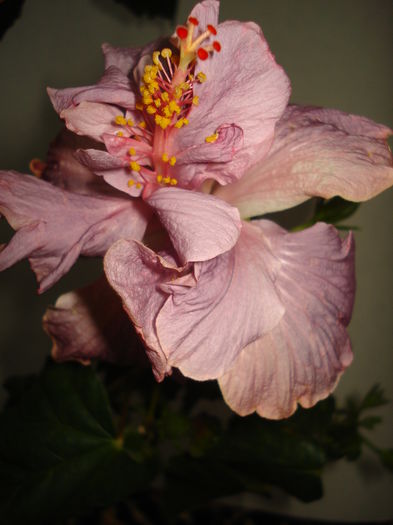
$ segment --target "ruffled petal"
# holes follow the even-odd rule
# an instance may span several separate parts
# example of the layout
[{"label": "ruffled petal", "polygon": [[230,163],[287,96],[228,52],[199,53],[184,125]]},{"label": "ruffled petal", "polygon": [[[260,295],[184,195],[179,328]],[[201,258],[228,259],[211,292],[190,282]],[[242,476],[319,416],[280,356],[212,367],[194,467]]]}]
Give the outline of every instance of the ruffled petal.
[{"label": "ruffled petal", "polygon": [[86,364],[95,359],[125,364],[134,363],[148,363],[145,353],[131,323],[121,304],[120,298],[108,284],[105,278],[98,281],[84,288],[62,295],[58,298],[54,307],[49,307],[43,318],[43,327],[53,341],[52,356],[55,360],[61,362],[75,360]]},{"label": "ruffled petal", "polygon": [[182,263],[208,260],[231,249],[238,239],[241,227],[241,223],[237,209],[230,206],[226,203],[210,195],[190,191],[177,188],[163,188],[154,192],[147,200],[148,204],[154,208],[163,224],[168,232],[174,247]]},{"label": "ruffled petal", "polygon": [[239,208],[242,217],[250,217],[288,208],[301,203],[313,196],[328,198],[339,196],[351,201],[362,201],[370,199],[393,184],[393,165],[392,156],[385,139],[393,133],[389,128],[375,123],[368,119],[333,110],[310,107],[289,106],[278,124],[274,143],[267,157],[260,163],[252,168],[241,180],[229,186],[217,188],[216,195]]},{"label": "ruffled petal", "polygon": [[275,287],[285,308],[285,314],[277,325],[262,337],[245,347],[231,369],[218,380],[225,399],[231,408],[242,416],[257,411],[261,416],[273,419],[289,417],[296,409],[297,403],[309,408],[328,395],[334,388],[341,374],[352,361],[350,342],[346,329],[351,317],[355,288],[354,259],[354,242],[351,234],[343,241],[332,226],[320,223],[309,229],[296,233],[288,233],[270,221],[258,221],[258,227],[270,243],[280,269],[276,276]]},{"label": "ruffled petal", "polygon": [[157,313],[161,308],[166,299],[166,294],[159,289],[159,285],[179,276],[183,273],[183,268],[177,268],[175,264],[161,257],[145,246],[137,242],[124,240],[116,243],[109,249],[104,259],[104,265],[105,273],[109,283],[122,299],[124,307],[134,324],[137,332],[143,340],[147,348],[147,354],[152,364],[154,375],[158,381],[164,380],[165,375],[171,374],[171,369],[168,365],[166,357],[158,340],[155,325],[155,320]]},{"label": "ruffled petal", "polygon": [[43,292],[55,283],[73,264],[80,254],[90,256],[103,255],[114,242],[121,238],[129,238],[142,239],[150,213],[145,203],[126,198],[75,194],[56,187],[47,182],[34,177],[9,171],[0,173],[0,210],[16,233],[8,244],[0,251],[0,272],[27,256],[40,284],[39,292]]},{"label": "ruffled petal", "polygon": [[204,145],[206,137],[214,135],[220,126],[234,124],[242,129],[244,141],[240,144],[234,144],[235,152],[231,160],[225,163],[211,164],[207,167],[196,164],[188,168],[192,170],[192,179],[202,182],[207,176],[217,179],[225,173],[225,182],[240,179],[248,167],[266,155],[273,139],[275,125],[285,109],[290,93],[289,81],[282,68],[276,64],[259,27],[252,23],[243,23],[231,21],[219,25],[217,39],[221,42],[222,49],[220,53],[215,53],[205,62],[197,64],[196,75],[200,69],[206,74],[207,81],[194,87],[194,92],[199,98],[199,105],[192,108],[189,117],[189,125],[177,135],[177,154],[196,145]]},{"label": "ruffled petal", "polygon": [[87,102],[106,103],[120,106],[126,108],[135,109],[135,87],[128,77],[118,68],[114,66],[110,66],[105,71],[98,83],[94,85],[74,88],[59,89],[47,88],[47,91],[55,110],[60,114],[64,110],[77,105],[83,101]]},{"label": "ruffled petal", "polygon": [[244,224],[239,240],[233,249],[209,261],[194,264],[194,272],[197,284],[186,288],[182,282],[170,281],[160,288],[170,295],[158,314],[156,322],[157,334],[170,366],[179,368],[184,375],[199,380],[215,379],[231,368],[244,347],[271,330],[277,325],[284,313],[284,308],[275,288],[275,282],[281,269],[271,249],[269,238],[264,236],[260,230],[248,224]]}]

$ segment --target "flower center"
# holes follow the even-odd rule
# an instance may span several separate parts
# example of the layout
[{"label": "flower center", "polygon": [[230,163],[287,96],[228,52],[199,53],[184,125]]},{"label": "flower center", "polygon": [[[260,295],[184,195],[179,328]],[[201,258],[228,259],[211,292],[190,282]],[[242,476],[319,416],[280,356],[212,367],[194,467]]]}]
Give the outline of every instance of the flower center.
[{"label": "flower center", "polygon": [[[176,176],[176,157],[173,153],[175,135],[185,126],[189,125],[189,115],[192,107],[199,105],[199,97],[194,95],[194,84],[206,82],[206,76],[202,71],[195,75],[195,65],[198,60],[206,60],[211,53],[220,51],[221,47],[218,41],[202,46],[204,42],[218,33],[212,25],[207,26],[206,30],[194,38],[199,21],[191,16],[186,26],[179,26],[176,30],[177,40],[176,47],[154,51],[152,55],[152,63],[145,65],[140,87],[140,99],[135,107],[143,118],[136,124],[125,115],[116,116],[115,123],[123,128],[116,134],[121,137],[126,133],[133,146],[128,150],[128,165],[132,173],[128,185],[140,190],[144,185],[144,196],[150,194],[158,185],[177,185],[179,181]],[[213,142],[217,137],[207,137],[206,142]]]}]

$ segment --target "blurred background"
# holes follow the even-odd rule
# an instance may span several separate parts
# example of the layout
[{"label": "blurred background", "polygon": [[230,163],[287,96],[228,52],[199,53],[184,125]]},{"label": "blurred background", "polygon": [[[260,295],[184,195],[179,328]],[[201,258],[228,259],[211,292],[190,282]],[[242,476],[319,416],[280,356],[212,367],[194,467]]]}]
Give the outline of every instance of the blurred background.
[{"label": "blurred background", "polygon": [[[135,2],[133,11],[121,2],[113,0],[25,0],[19,17],[0,41],[0,138],[0,167],[28,173],[28,162],[35,157],[45,158],[48,145],[62,126],[46,95],[45,86],[60,88],[94,83],[102,73],[103,63],[99,45],[104,42],[130,47],[141,45],[161,35],[172,33],[176,22],[184,22],[194,2],[182,0],[166,5],[167,17],[163,17],[162,6],[150,16]],[[292,102],[319,105],[363,115],[393,127],[393,54],[393,3],[389,0],[241,0],[222,0],[219,19],[253,20],[261,26],[274,54],[292,80]],[[354,363],[343,377],[336,391],[339,401],[351,394],[364,394],[373,383],[380,382],[385,389],[388,398],[393,400],[393,238],[393,189],[363,205],[347,222],[356,227],[358,288],[354,314],[350,329],[355,356]],[[41,318],[48,304],[53,304],[60,294],[94,280],[101,272],[100,260],[81,260],[54,288],[37,297],[35,280],[26,260],[0,274],[0,382],[9,375],[33,372],[39,369],[50,349],[50,342],[41,329]],[[368,454],[357,464],[339,462],[326,472],[324,477],[326,492],[324,500],[306,505],[277,492],[269,502],[243,495],[237,501],[293,516],[355,522],[393,519],[393,478]],[[385,447],[393,446],[393,412],[391,403],[379,411],[385,422],[372,434],[376,443]],[[0,243],[7,241],[13,233],[4,221],[0,221]]]}]

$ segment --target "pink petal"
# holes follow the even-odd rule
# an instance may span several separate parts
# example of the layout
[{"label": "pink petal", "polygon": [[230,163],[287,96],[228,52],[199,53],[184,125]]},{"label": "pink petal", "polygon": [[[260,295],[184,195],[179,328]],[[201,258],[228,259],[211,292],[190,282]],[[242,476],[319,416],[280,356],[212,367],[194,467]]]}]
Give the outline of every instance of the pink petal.
[{"label": "pink petal", "polygon": [[74,360],[87,364],[93,359],[97,359],[120,363],[143,362],[146,358],[134,329],[122,307],[119,297],[108,284],[106,280],[103,278],[93,284],[78,290],[60,296],[53,307],[48,308],[43,319],[43,327],[53,341],[52,357],[59,362]]},{"label": "pink petal", "polygon": [[158,285],[180,275],[183,270],[177,267],[138,242],[124,240],[116,243],[109,249],[104,259],[104,269],[109,283],[120,296],[123,302],[123,306],[134,323],[136,331],[140,334],[147,348],[147,353],[152,365],[155,376],[159,382],[167,375],[171,373],[171,369],[168,365],[166,357],[157,338],[155,326],[155,318],[166,299],[166,294],[159,290]]},{"label": "pink petal", "polygon": [[[189,117],[189,124],[178,136],[177,145],[178,153],[198,144],[202,145],[207,137],[213,135],[220,126],[234,124],[243,130],[244,142],[241,147],[236,146],[233,158],[225,164],[216,166],[212,163],[209,167],[209,176],[215,178],[224,172],[226,179],[236,180],[240,178],[248,167],[266,155],[272,141],[276,122],[281,116],[287,103],[290,91],[288,79],[281,67],[277,65],[259,28],[254,23],[243,23],[231,21],[219,25],[217,37],[222,47],[221,53],[215,53],[206,62],[198,63],[196,73],[201,69],[207,76],[206,82],[195,86],[195,94],[199,96],[199,105],[192,108]],[[192,166],[194,171],[193,178],[204,178],[205,167]]]},{"label": "pink petal", "polygon": [[219,1],[215,0],[206,0],[196,4],[192,10],[189,16],[195,18],[199,21],[199,25],[200,31],[205,31],[207,24],[210,24],[216,27],[218,23],[219,7]]},{"label": "pink petal", "polygon": [[201,261],[213,258],[222,253],[232,248],[238,239],[241,227],[238,211],[224,202],[210,195],[177,188],[163,188],[154,192],[147,200],[148,204],[155,209],[163,225],[168,232],[174,247],[182,262]]},{"label": "pink petal", "polygon": [[67,128],[79,135],[85,135],[95,140],[102,142],[102,134],[107,133],[115,134],[119,130],[119,126],[115,122],[116,116],[120,115],[121,111],[116,107],[111,105],[91,102],[82,102],[77,106],[68,108],[62,111],[60,115],[65,121]]},{"label": "pink petal", "polygon": [[64,110],[74,106],[84,101],[88,102],[107,103],[116,105],[131,109],[135,109],[135,87],[123,72],[115,66],[110,66],[105,71],[98,83],[91,86],[86,86],[74,88],[68,88],[59,90],[51,88],[47,89],[48,94],[55,109],[59,114]]},{"label": "pink petal", "polygon": [[168,41],[164,38],[160,38],[144,46],[135,48],[123,47],[116,47],[104,42],[102,46],[102,50],[104,54],[105,62],[105,69],[114,66],[120,70],[125,75],[131,77],[130,73],[144,56],[149,56],[150,58],[154,50],[160,50],[164,47],[168,47]]},{"label": "pink petal", "polygon": [[0,253],[0,271],[9,267],[27,256],[40,284],[40,292],[44,291],[55,283],[72,265],[80,254],[90,256],[103,255],[110,245],[120,238],[142,238],[149,218],[149,211],[143,203],[132,199],[74,194],[56,187],[47,182],[34,177],[13,172],[0,172],[0,213],[4,215],[11,226],[17,232],[8,244]]},{"label": "pink petal", "polygon": [[354,244],[352,234],[342,241],[334,227],[320,223],[309,229],[296,233],[288,233],[270,221],[257,221],[257,225],[270,244],[280,270],[276,274],[275,287],[285,307],[285,315],[271,331],[244,348],[231,370],[218,380],[225,399],[231,408],[241,415],[246,415],[255,411],[262,416],[274,419],[289,417],[296,409],[298,403],[305,407],[310,407],[325,397],[334,389],[341,374],[352,361],[350,343],[346,328],[351,317],[355,288],[354,265]]},{"label": "pink petal", "polygon": [[386,127],[375,123],[368,119],[333,110],[308,107],[289,106],[278,125],[275,140],[267,158],[254,167],[239,181],[230,186],[218,188],[215,194],[238,207],[243,217],[250,217],[273,211],[278,211],[299,204],[312,196],[330,198],[337,195],[352,201],[362,201],[370,199],[393,184],[392,156],[385,139],[393,132]]},{"label": "pink petal", "polygon": [[196,285],[187,287],[175,280],[167,283],[160,288],[170,295],[157,316],[156,327],[159,341],[167,357],[169,365],[180,369],[183,375],[199,380],[213,379],[219,377],[232,367],[243,348],[271,330],[280,320],[284,312],[284,308],[276,292],[274,283],[281,268],[277,262],[268,238],[258,228],[244,223],[239,240],[233,249],[209,261],[195,264]]}]

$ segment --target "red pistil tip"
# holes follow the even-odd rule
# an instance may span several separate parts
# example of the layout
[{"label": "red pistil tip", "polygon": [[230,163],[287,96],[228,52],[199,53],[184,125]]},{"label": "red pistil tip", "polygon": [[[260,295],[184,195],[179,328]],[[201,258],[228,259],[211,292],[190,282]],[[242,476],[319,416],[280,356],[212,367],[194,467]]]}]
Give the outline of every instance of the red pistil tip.
[{"label": "red pistil tip", "polygon": [[187,21],[195,26],[197,26],[199,23],[198,19],[194,17],[189,17]]},{"label": "red pistil tip", "polygon": [[218,41],[214,41],[213,44],[212,44],[215,51],[220,52],[221,50],[221,45]]},{"label": "red pistil tip", "polygon": [[202,47],[198,49],[197,54],[200,60],[206,60],[208,57],[208,52]]},{"label": "red pistil tip", "polygon": [[178,26],[176,30],[176,32],[177,36],[181,39],[183,39],[187,38],[188,32],[187,28],[183,26]]},{"label": "red pistil tip", "polygon": [[216,35],[217,35],[217,31],[215,27],[212,25],[208,24],[207,27],[207,29],[211,34]]}]

